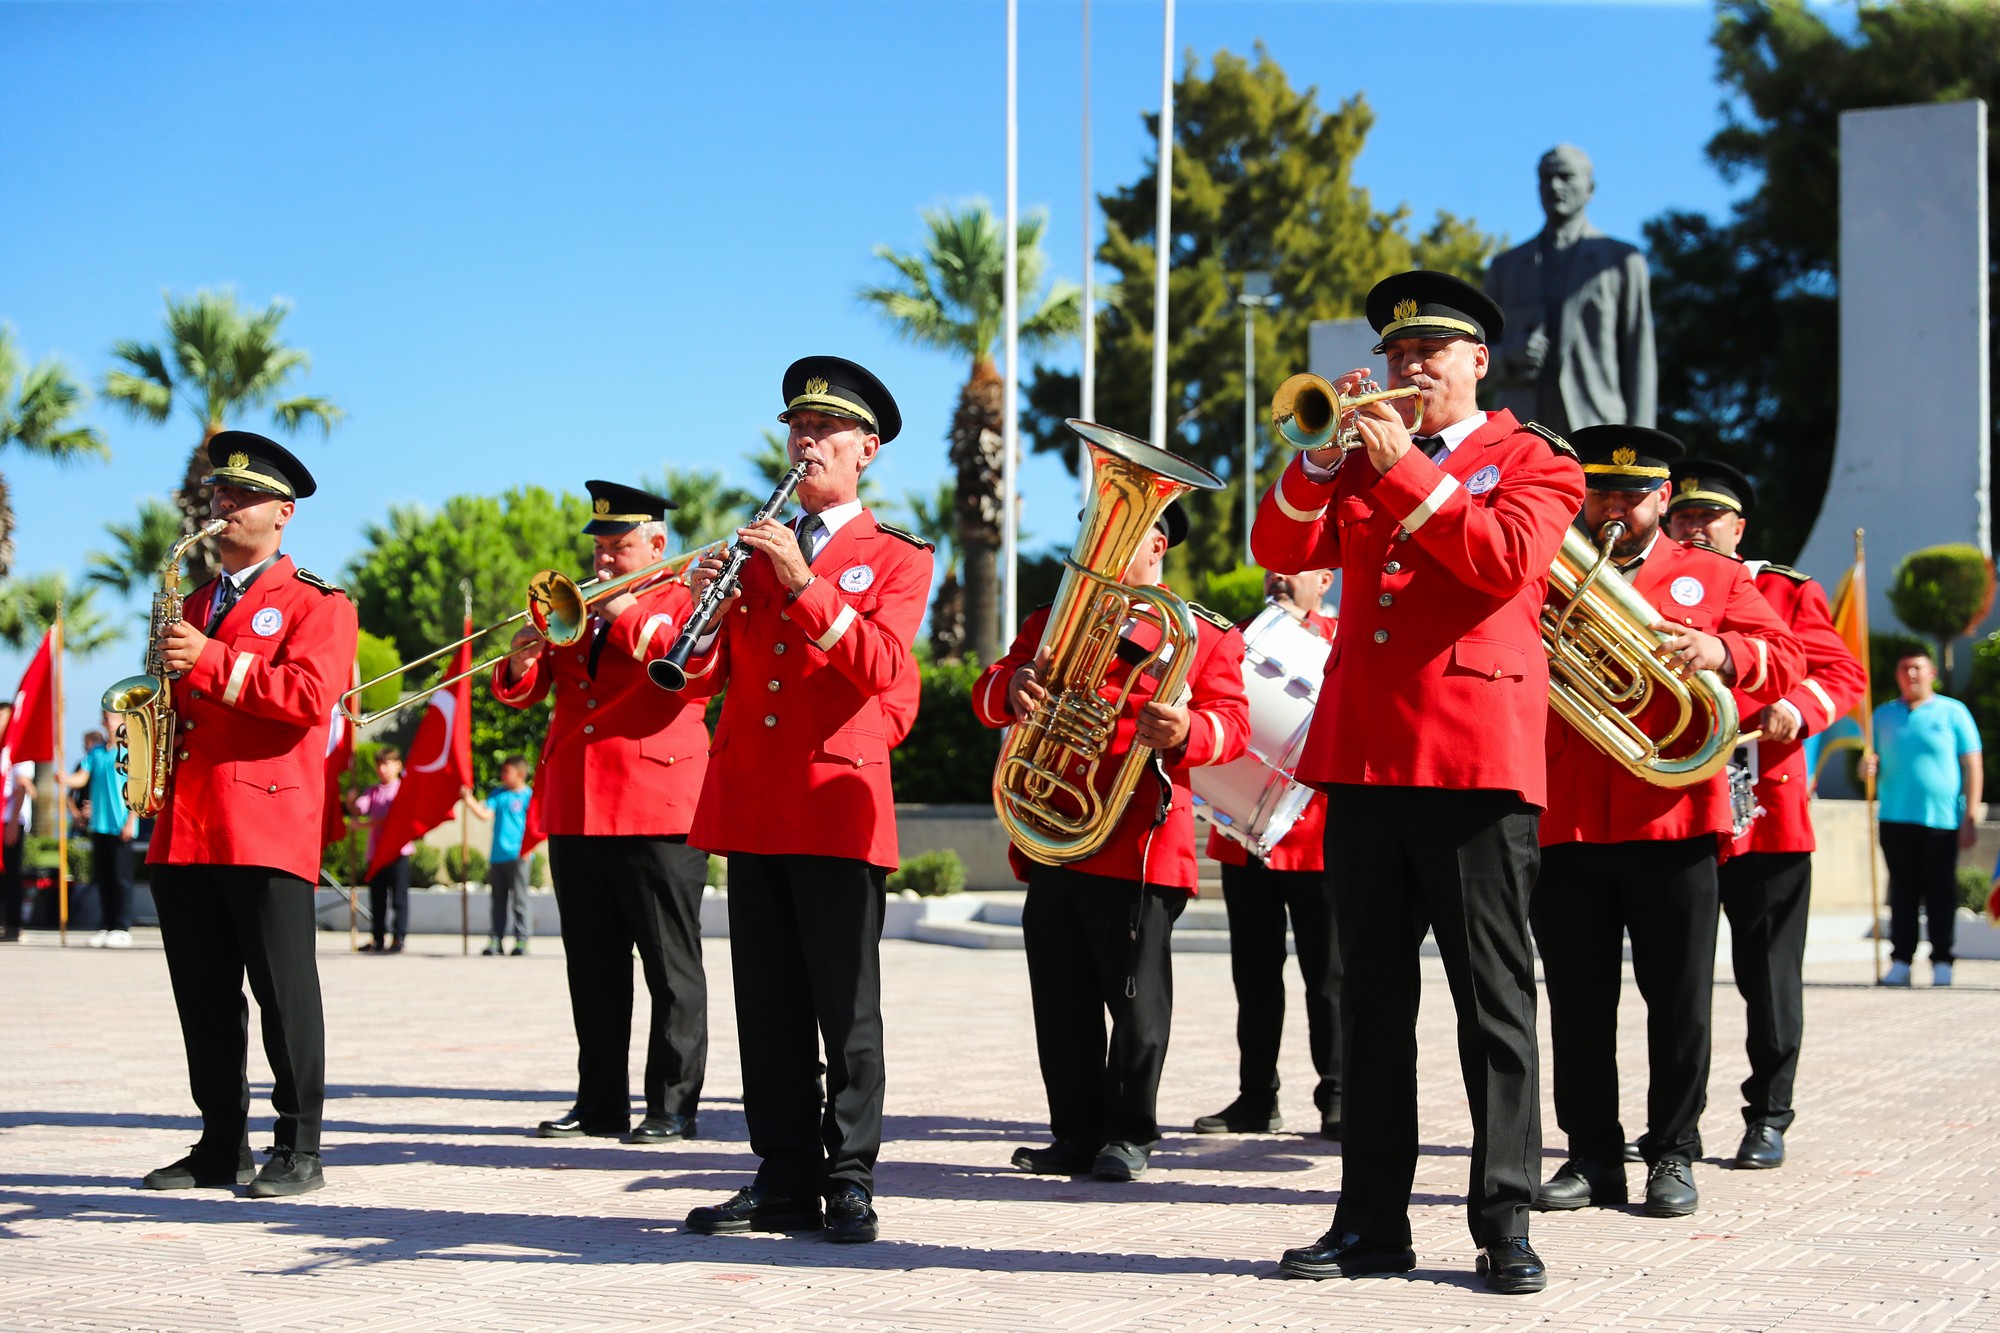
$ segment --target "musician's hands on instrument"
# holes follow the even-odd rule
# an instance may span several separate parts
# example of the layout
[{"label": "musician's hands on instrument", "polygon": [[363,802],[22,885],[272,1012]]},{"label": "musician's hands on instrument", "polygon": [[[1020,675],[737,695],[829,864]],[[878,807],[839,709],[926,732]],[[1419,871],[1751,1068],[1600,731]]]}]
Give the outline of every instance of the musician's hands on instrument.
[{"label": "musician's hands on instrument", "polygon": [[210,639],[186,619],[166,625],[161,640],[161,661],[170,676],[178,677],[193,669]]},{"label": "musician's hands on instrument", "polygon": [[747,547],[762,553],[769,562],[780,580],[793,595],[801,592],[812,580],[813,574],[795,533],[790,527],[773,519],[767,519],[738,530],[738,538]]},{"label": "musician's hands on instrument", "polygon": [[[1344,397],[1364,391],[1363,386],[1369,382],[1370,372],[1365,368],[1357,368],[1340,376],[1333,381],[1333,388]],[[1337,444],[1331,444],[1321,448],[1306,451],[1305,457],[1320,469],[1332,470],[1344,458],[1346,451]]]},{"label": "musician's hands on instrument", "polygon": [[[694,598],[698,603],[703,599],[710,585],[723,574],[727,564],[727,555],[725,551],[717,551],[703,557],[688,570],[689,585]],[[719,609],[718,614],[726,613],[741,595],[739,590],[733,590]]]},{"label": "musician's hands on instrument", "polygon": [[1726,647],[1721,639],[1692,628],[1656,620],[1649,628],[1663,636],[1664,641],[1656,651],[1656,655],[1684,679],[1703,669],[1726,674],[1728,655]]},{"label": "musician's hands on instrument", "polygon": [[[1379,474],[1385,474],[1413,447],[1411,434],[1391,400],[1382,400],[1365,405],[1355,411],[1353,423],[1360,439],[1359,448],[1365,449],[1371,463]],[[1361,387],[1361,392],[1377,392],[1377,386],[1370,380]]]},{"label": "musician's hands on instrument", "polygon": [[1016,670],[1009,684],[1009,706],[1012,714],[1018,721],[1027,718],[1048,696],[1048,690],[1039,682],[1053,664],[1049,655],[1041,654],[1032,662]]},{"label": "musician's hands on instrument", "polygon": [[636,596],[629,592],[621,593],[598,604],[593,609],[607,621],[615,620],[626,611],[638,604]]},{"label": "musician's hands on instrument", "polygon": [[1187,706],[1165,704],[1156,700],[1146,704],[1140,711],[1136,723],[1134,743],[1158,750],[1173,750],[1185,743],[1191,728],[1191,711]]},{"label": "musician's hands on instrument", "polygon": [[516,632],[510,643],[510,651],[507,661],[507,677],[509,681],[517,681],[538,663],[547,643],[534,628],[524,627]]},{"label": "musician's hands on instrument", "polygon": [[1792,708],[1775,704],[1765,708],[1762,712],[1759,725],[1765,739],[1783,743],[1798,739],[1802,731],[1802,724],[1798,715]]}]

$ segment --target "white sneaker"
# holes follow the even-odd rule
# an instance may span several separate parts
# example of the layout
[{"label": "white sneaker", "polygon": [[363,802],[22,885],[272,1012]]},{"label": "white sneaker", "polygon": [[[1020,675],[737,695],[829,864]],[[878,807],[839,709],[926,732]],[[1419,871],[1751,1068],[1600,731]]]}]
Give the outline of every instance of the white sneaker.
[{"label": "white sneaker", "polygon": [[113,949],[128,949],[132,947],[133,941],[130,932],[125,930],[113,930],[107,933],[104,946]]},{"label": "white sneaker", "polygon": [[1952,984],[1953,974],[1953,963],[1933,963],[1933,985],[1937,987],[1948,987]]},{"label": "white sneaker", "polygon": [[1909,963],[1900,961],[1892,961],[1890,966],[1878,984],[1887,987],[1907,987],[1911,985],[1911,967]]},{"label": "white sneaker", "polygon": [[89,948],[102,948],[106,947],[108,935],[106,931],[100,930],[90,936],[87,942]]}]

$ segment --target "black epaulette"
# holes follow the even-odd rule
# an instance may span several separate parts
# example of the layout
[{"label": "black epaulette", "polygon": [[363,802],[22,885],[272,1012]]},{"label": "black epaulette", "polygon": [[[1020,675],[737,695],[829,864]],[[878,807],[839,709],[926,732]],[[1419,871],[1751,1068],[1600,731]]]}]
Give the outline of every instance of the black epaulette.
[{"label": "black epaulette", "polygon": [[1196,602],[1190,601],[1186,604],[1196,616],[1224,630],[1235,629],[1234,623],[1218,613]]},{"label": "black epaulette", "polygon": [[1811,582],[1811,576],[1790,566],[1774,562],[1766,562],[1760,572],[1770,572],[1778,574],[1800,584]]},{"label": "black epaulette", "polygon": [[908,531],[882,522],[878,520],[877,525],[879,531],[925,550],[934,550],[934,544]]},{"label": "black epaulette", "polygon": [[299,567],[295,572],[298,580],[321,591],[326,594],[335,595],[346,595],[344,589],[325,580],[311,571]]},{"label": "black epaulette", "polygon": [[1578,457],[1573,447],[1562,435],[1535,421],[1522,422],[1524,428],[1544,438],[1557,453],[1565,454],[1574,459]]},{"label": "black epaulette", "polygon": [[1722,551],[1701,538],[1697,537],[1685,540],[1682,544],[1686,546],[1722,556],[1741,563],[1741,558]]}]

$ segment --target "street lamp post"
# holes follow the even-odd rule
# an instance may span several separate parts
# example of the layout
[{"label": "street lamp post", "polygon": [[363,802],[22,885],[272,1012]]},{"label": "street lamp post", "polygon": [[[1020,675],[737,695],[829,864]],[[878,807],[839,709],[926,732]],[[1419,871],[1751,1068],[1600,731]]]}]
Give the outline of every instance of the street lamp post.
[{"label": "street lamp post", "polygon": [[1251,548],[1251,530],[1255,520],[1258,499],[1256,489],[1257,403],[1255,369],[1254,314],[1259,306],[1275,306],[1279,299],[1271,290],[1271,275],[1261,270],[1243,273],[1242,290],[1237,299],[1245,311],[1245,378],[1243,478],[1244,482],[1244,561],[1248,566],[1255,563]]}]

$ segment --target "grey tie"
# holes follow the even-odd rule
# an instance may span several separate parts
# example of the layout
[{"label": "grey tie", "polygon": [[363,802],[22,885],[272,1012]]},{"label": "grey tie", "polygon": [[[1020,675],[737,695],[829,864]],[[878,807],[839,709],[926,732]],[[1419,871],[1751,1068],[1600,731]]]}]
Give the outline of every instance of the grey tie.
[{"label": "grey tie", "polygon": [[803,519],[800,525],[798,536],[801,549],[809,564],[814,559],[826,530],[825,522],[816,514],[808,514]]},{"label": "grey tie", "polygon": [[225,575],[221,579],[214,597],[208,623],[208,632],[212,634],[226,614],[240,597],[240,591],[234,579]]}]

